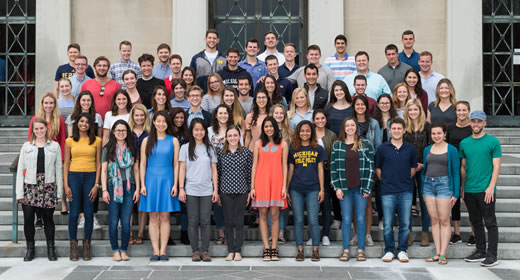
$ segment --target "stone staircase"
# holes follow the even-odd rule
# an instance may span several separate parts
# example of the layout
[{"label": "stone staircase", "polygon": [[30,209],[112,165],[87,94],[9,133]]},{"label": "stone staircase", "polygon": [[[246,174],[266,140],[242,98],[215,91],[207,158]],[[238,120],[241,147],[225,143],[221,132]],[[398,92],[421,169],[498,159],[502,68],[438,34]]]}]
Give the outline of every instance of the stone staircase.
[{"label": "stone staircase", "polygon": [[[499,259],[520,259],[520,129],[502,128],[488,128],[486,132],[498,137],[502,144],[503,158],[501,172],[498,182],[496,210],[499,228]],[[23,230],[23,215],[19,206],[18,219],[18,235],[20,241],[16,244],[11,242],[12,232],[12,175],[9,170],[10,163],[14,160],[26,138],[28,128],[0,128],[0,257],[22,257],[25,253],[25,246]],[[111,256],[111,250],[108,239],[108,215],[105,203],[101,202],[97,218],[103,226],[101,230],[94,230],[92,239],[93,251],[93,256]],[[67,222],[69,217],[61,215],[58,207],[54,215],[56,226],[56,241],[58,254],[61,258],[68,256],[69,248]],[[247,228],[245,234],[245,242],[242,254],[247,257],[261,257],[263,247],[258,229],[251,229]],[[431,255],[434,251],[433,243],[428,247],[419,247],[418,242],[420,238],[420,217],[414,217],[413,223],[415,244],[409,248],[409,257],[414,258],[424,258]],[[168,255],[173,256],[191,256],[191,246],[179,244],[180,230],[178,223],[178,215],[174,215],[171,219],[172,225],[172,236],[178,245],[168,247]],[[341,230],[332,230],[330,236],[331,246],[321,246],[319,254],[323,257],[338,257],[342,249]],[[371,229],[376,245],[372,247],[366,247],[366,253],[368,257],[381,257],[383,253],[383,235],[377,225],[377,216]],[[286,234],[289,241],[279,246],[281,257],[294,257],[296,253],[293,228],[290,222]],[[448,256],[452,258],[463,258],[475,249],[464,244],[449,245]],[[147,239],[143,245],[131,245],[128,252],[132,256],[150,256],[153,252],[150,244]],[[461,228],[462,239],[466,240],[471,231],[466,210],[463,205]],[[46,256],[45,239],[43,231],[39,229],[36,233],[37,247],[37,255]],[[226,245],[217,245],[212,241],[210,249],[211,256],[225,256],[227,252]],[[218,234],[213,227],[212,235],[214,240]],[[77,237],[82,238],[83,233],[80,229]],[[249,220],[255,217],[249,214],[245,218]],[[311,248],[306,247],[307,254],[311,254]],[[305,232],[305,241],[309,238],[308,232]],[[356,248],[352,248],[353,254]]]}]

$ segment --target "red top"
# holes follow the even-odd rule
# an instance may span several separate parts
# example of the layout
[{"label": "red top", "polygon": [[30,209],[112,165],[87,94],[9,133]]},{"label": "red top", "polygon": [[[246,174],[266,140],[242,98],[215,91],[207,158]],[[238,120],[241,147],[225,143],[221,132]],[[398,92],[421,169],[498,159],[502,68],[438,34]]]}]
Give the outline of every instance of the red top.
[{"label": "red top", "polygon": [[172,93],[171,84],[172,86],[173,79],[170,80],[171,75],[170,77],[165,78],[164,80],[165,86],[169,94],[168,98],[169,97],[170,97]]},{"label": "red top", "polygon": [[[56,138],[51,139],[56,142],[60,145],[60,147],[62,155],[62,160],[63,162],[64,150],[66,135],[66,131],[65,122],[62,116],[60,119],[59,131],[56,137]],[[30,141],[32,132],[33,122],[36,117],[37,119],[37,116],[33,116],[30,122],[28,135],[27,137],[27,141]]]},{"label": "red top", "polygon": [[369,108],[368,108],[370,116],[373,116],[375,109],[377,105],[377,101],[374,99],[366,95],[365,96],[365,97],[368,101]]},{"label": "red top", "polygon": [[97,79],[90,79],[92,80],[85,81],[81,87],[81,91],[85,90],[89,90],[92,94],[94,99],[96,113],[100,114],[104,121],[104,119],[106,112],[110,111],[111,102],[116,91],[122,89],[121,85],[117,82],[113,80],[109,80],[108,82],[103,85],[105,89],[102,97],[100,94],[102,85],[98,83]]}]

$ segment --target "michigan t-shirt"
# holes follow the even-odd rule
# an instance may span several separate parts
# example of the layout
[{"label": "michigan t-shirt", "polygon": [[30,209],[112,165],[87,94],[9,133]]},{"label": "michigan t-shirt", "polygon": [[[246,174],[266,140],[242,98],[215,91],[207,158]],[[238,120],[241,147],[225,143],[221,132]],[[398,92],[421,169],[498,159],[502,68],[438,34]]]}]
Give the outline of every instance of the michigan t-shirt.
[{"label": "michigan t-shirt", "polygon": [[315,149],[310,146],[301,146],[299,150],[295,151],[291,145],[289,152],[288,163],[294,165],[294,170],[290,185],[290,190],[294,190],[300,192],[304,192],[319,191],[320,189],[318,173],[318,163],[327,160],[325,150],[319,144]]}]

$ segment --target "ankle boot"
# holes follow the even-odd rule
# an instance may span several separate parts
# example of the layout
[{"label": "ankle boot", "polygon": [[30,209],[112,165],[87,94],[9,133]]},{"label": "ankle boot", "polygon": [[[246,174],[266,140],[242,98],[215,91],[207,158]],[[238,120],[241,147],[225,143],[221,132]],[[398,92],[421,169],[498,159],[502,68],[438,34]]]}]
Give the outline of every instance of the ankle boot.
[{"label": "ankle boot", "polygon": [[55,246],[55,241],[53,240],[47,240],[47,253],[49,261],[57,261],[56,251]]},{"label": "ankle boot", "polygon": [[429,233],[427,232],[421,232],[421,241],[420,246],[425,247],[429,246]]},{"label": "ankle boot", "polygon": [[70,243],[70,255],[69,259],[72,261],[78,261],[79,255],[78,240],[71,240]]},{"label": "ankle boot", "polygon": [[27,241],[26,244],[27,248],[26,250],[26,254],[24,258],[25,263],[26,262],[31,261],[35,258],[35,241]]},{"label": "ankle boot", "polygon": [[189,245],[190,243],[189,237],[188,236],[188,232],[186,231],[182,231],[181,229],[181,235],[180,240],[182,244]]},{"label": "ankle boot", "polygon": [[88,240],[84,239],[82,245],[82,256],[84,261],[90,261],[91,259],[91,240]]}]

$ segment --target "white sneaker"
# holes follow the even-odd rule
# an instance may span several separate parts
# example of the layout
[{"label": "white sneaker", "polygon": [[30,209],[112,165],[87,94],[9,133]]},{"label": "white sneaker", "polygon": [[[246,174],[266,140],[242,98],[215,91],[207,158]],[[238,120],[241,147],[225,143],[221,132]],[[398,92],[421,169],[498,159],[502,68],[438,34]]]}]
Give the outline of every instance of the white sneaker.
[{"label": "white sneaker", "polygon": [[78,222],[78,227],[79,229],[83,229],[84,227],[85,221],[84,216],[81,216]]},{"label": "white sneaker", "polygon": [[331,225],[331,229],[335,230],[339,230],[341,227],[341,221],[337,220],[333,220],[333,223]]},{"label": "white sneaker", "polygon": [[322,241],[322,245],[325,246],[330,246],[330,241],[328,237],[329,236],[323,236]]},{"label": "white sneaker", "polygon": [[312,238],[311,238],[306,242],[306,246],[312,246]]},{"label": "white sneaker", "polygon": [[407,263],[409,260],[407,253],[403,251],[402,251],[398,253],[398,257],[399,261],[403,263]]},{"label": "white sneaker", "polygon": [[358,243],[358,238],[356,233],[349,242],[350,245],[352,246],[356,246]]},{"label": "white sneaker", "polygon": [[368,246],[374,246],[374,242],[370,234],[368,235],[366,235],[365,241],[365,245]]},{"label": "white sneaker", "polygon": [[384,224],[383,220],[380,220],[379,223],[379,230],[382,231],[384,230]]},{"label": "white sneaker", "polygon": [[385,262],[391,262],[394,258],[395,257],[393,253],[392,252],[388,252],[382,257],[382,261]]},{"label": "white sneaker", "polygon": [[98,230],[101,229],[101,226],[98,222],[97,218],[94,216],[93,223],[93,228],[94,230]]}]

